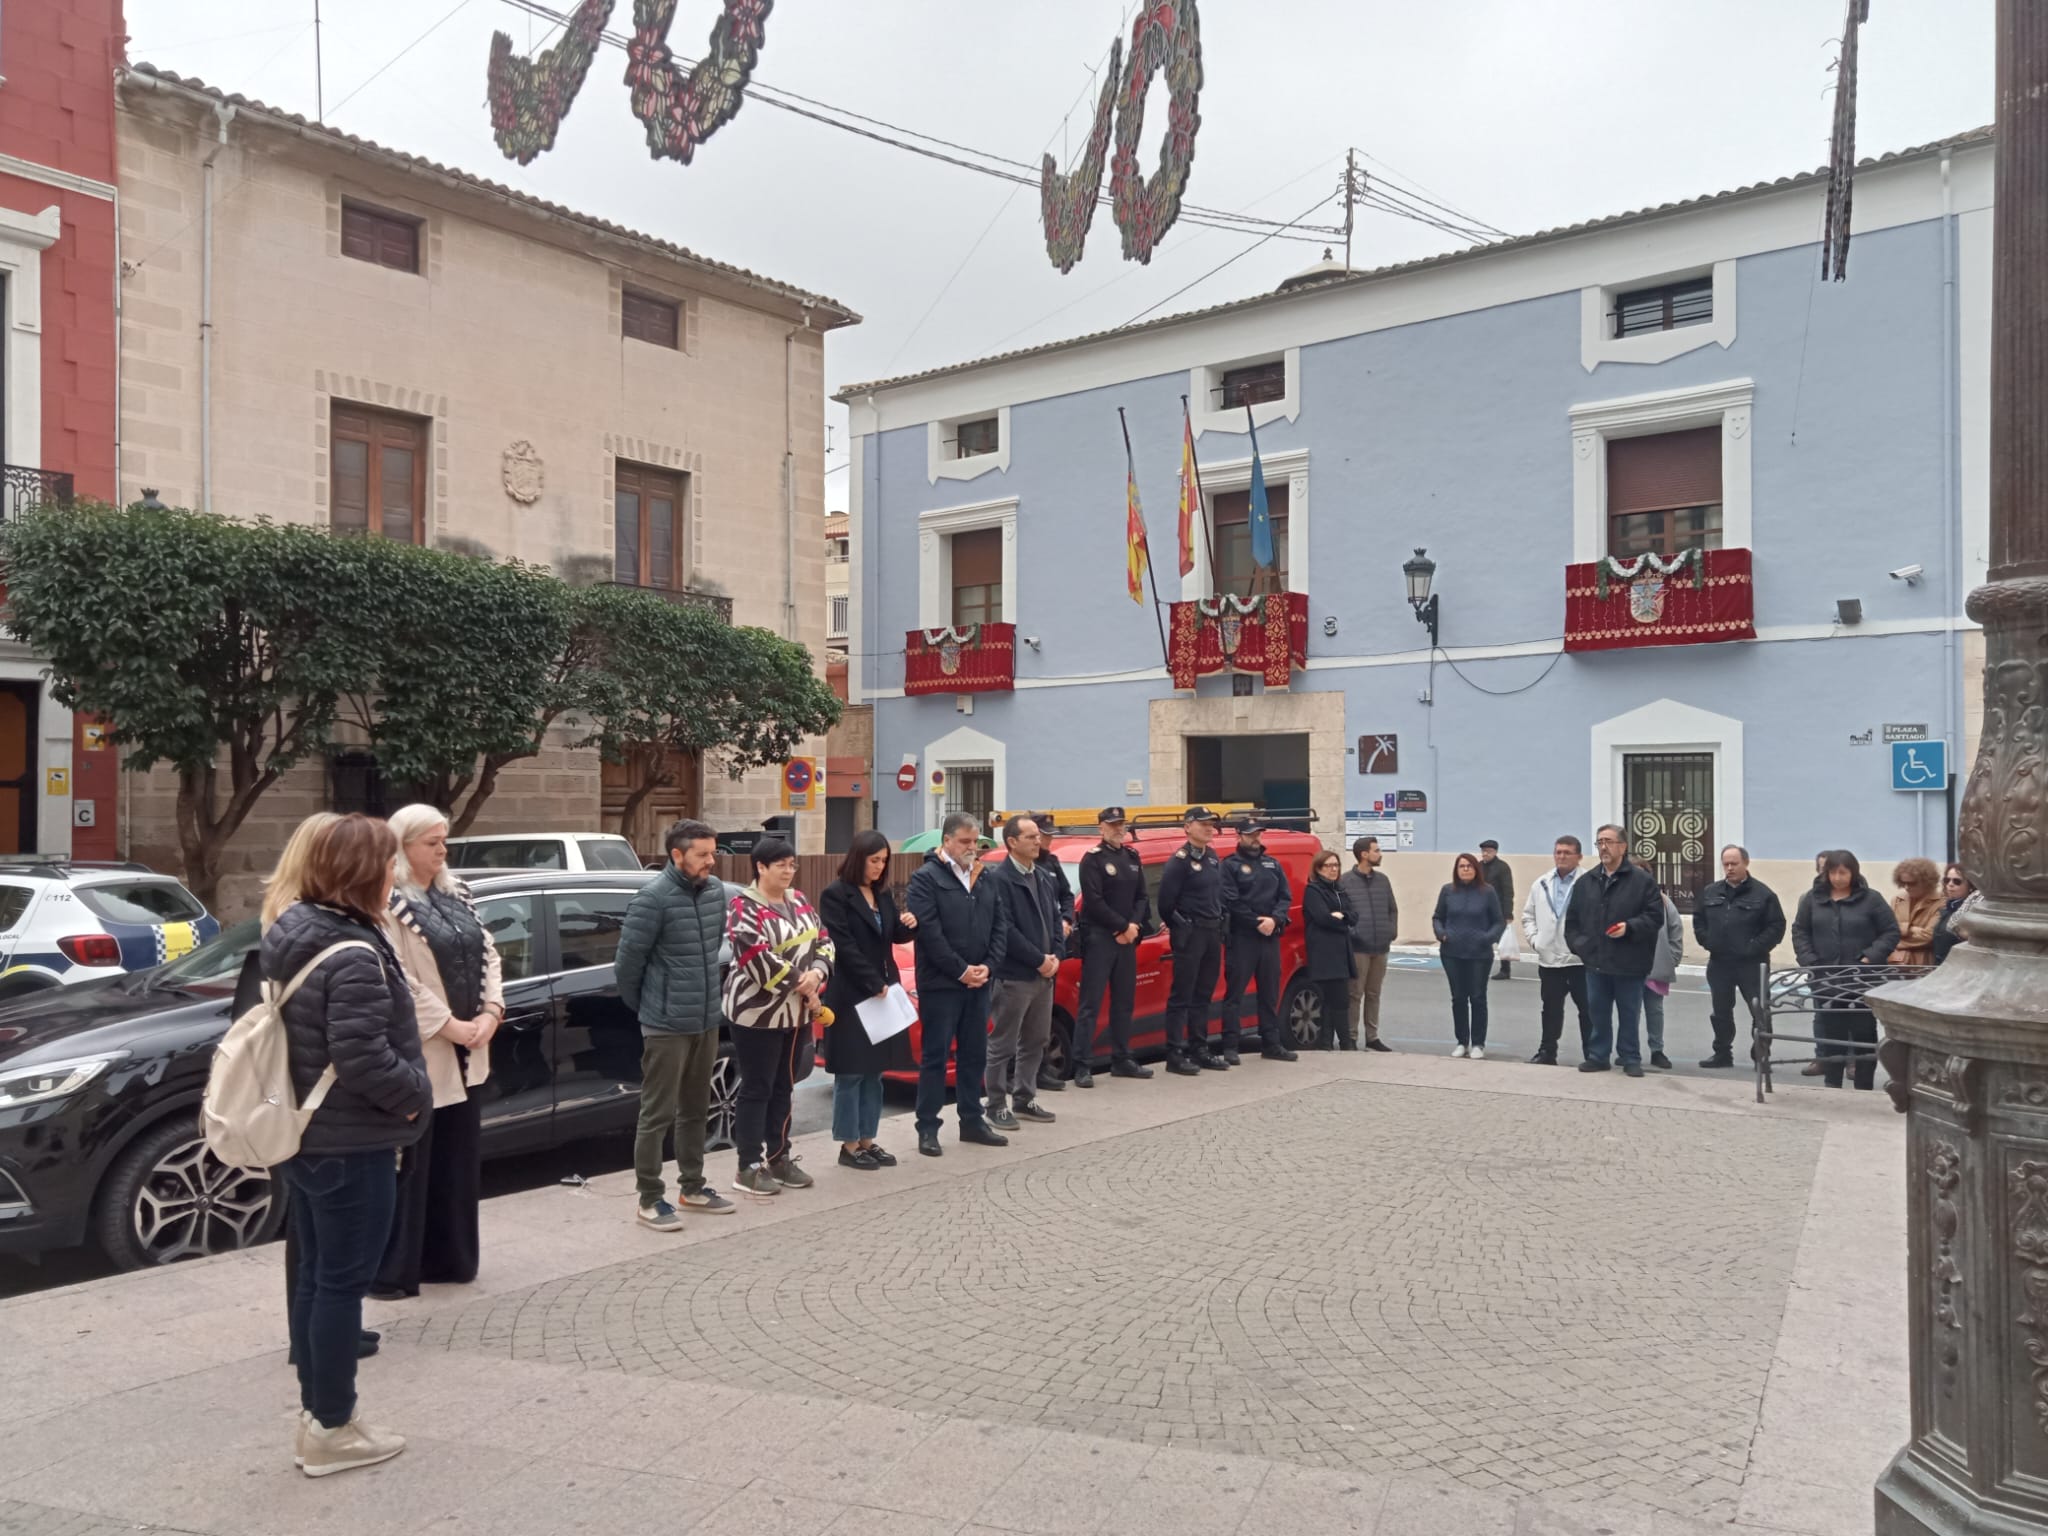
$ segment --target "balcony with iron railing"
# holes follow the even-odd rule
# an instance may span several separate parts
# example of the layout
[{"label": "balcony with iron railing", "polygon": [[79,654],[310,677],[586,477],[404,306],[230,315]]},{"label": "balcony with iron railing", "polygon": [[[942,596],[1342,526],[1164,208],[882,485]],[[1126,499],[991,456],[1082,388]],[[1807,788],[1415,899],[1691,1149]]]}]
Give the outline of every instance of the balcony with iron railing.
[{"label": "balcony with iron railing", "polygon": [[732,622],[733,600],[728,596],[688,587],[668,587],[610,580],[599,584],[606,586],[651,593],[679,605],[705,608],[715,613],[726,623]]},{"label": "balcony with iron railing", "polygon": [[0,521],[11,521],[36,508],[47,504],[68,505],[74,500],[74,477],[70,474],[11,464],[0,464]]}]

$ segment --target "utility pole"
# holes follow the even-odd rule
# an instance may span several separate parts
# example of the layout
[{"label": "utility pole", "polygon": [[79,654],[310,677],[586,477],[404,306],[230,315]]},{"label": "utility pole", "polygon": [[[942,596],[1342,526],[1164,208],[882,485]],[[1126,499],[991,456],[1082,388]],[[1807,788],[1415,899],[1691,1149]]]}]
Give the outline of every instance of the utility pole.
[{"label": "utility pole", "polygon": [[1352,248],[1355,202],[1358,191],[1356,177],[1356,151],[1354,147],[1347,149],[1344,193],[1345,199],[1344,232],[1345,264],[1346,274],[1352,270]]},{"label": "utility pole", "polygon": [[1983,737],[1961,810],[1960,858],[1983,898],[1965,919],[1967,939],[1938,970],[1869,995],[1888,1036],[1881,1051],[1894,1101],[1909,1117],[1906,1146],[1911,1439],[1876,1484],[1875,1527],[1880,1536],[1942,1536],[2039,1531],[2048,1526],[2048,841],[2042,837],[2043,691],[2048,685],[2048,2],[1998,0],[1991,361],[1990,579],[1966,603],[1985,633]]},{"label": "utility pole", "polygon": [[316,56],[316,123],[324,123],[324,73],[322,55],[320,0],[313,0],[315,52]]}]

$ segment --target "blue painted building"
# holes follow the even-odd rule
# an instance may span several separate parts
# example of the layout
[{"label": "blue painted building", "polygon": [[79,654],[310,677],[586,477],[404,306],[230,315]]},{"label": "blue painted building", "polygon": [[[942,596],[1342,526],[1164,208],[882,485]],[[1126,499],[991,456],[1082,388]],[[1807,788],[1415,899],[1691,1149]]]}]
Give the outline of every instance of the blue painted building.
[{"label": "blue painted building", "polygon": [[[1333,842],[1361,813],[1438,881],[1448,853],[1493,836],[1531,874],[1557,833],[1622,820],[1675,890],[1713,876],[1714,847],[1735,840],[1794,876],[1820,846],[1851,846],[1868,861],[1945,851],[1945,797],[1892,789],[1885,737],[1924,729],[1966,773],[1982,653],[1962,600],[1982,579],[1987,548],[1991,146],[1980,132],[1867,163],[1856,184],[1857,225],[1846,284],[1818,282],[1822,177],[1803,176],[1374,272],[1321,271],[1222,307],[844,391],[853,422],[851,693],[874,706],[878,825],[895,838],[935,825],[945,810],[1226,798],[1312,806]],[[1124,412],[1128,416],[1155,567],[1169,603],[1250,590],[1244,507],[1251,452],[1248,401],[1275,520],[1280,585],[1306,598],[1305,646],[1286,683],[1228,669],[1174,686],[1153,614],[1124,593]],[[1189,397],[1208,516],[1194,572],[1180,578],[1174,557],[1184,395]],[[1607,649],[1565,648],[1568,576],[1588,602],[1609,556]],[[1418,548],[1433,562],[1439,645],[1416,622],[1402,568]],[[1009,690],[954,692],[947,684],[994,663],[1013,669]],[[1006,623],[1015,629],[1006,664],[981,651]],[[1241,641],[1229,607],[1195,624]],[[1708,610],[1727,629],[1672,634]]]}]

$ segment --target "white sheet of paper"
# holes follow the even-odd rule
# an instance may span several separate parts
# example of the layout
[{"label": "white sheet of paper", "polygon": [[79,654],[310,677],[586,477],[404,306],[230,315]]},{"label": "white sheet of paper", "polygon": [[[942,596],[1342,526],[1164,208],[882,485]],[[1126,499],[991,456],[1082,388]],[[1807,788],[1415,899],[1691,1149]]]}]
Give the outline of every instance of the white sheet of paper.
[{"label": "white sheet of paper", "polygon": [[917,1008],[900,984],[892,984],[881,997],[863,999],[856,1005],[860,1021],[871,1041],[878,1044],[907,1030],[917,1017]]}]

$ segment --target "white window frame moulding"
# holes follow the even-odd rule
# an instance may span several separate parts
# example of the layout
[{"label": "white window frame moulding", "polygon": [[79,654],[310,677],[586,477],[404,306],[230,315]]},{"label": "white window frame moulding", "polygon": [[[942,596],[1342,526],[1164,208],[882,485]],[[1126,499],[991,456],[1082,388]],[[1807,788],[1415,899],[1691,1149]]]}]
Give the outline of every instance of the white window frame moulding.
[{"label": "white window frame moulding", "polygon": [[[1589,374],[1602,363],[1659,364],[1715,344],[1726,350],[1737,336],[1737,262],[1729,258],[1705,266],[1582,288],[1582,365]],[[1712,279],[1712,317],[1709,322],[1627,337],[1610,336],[1607,320],[1619,295],[1709,275]]]},{"label": "white window frame moulding", "polygon": [[[939,480],[968,481],[996,471],[1007,471],[1011,461],[1011,411],[1008,404],[981,411],[970,411],[928,423],[928,484],[936,484]],[[949,431],[964,422],[983,419],[993,414],[998,425],[998,445],[995,452],[950,459],[944,456],[944,443]]]},{"label": "white window frame moulding", "polygon": [[963,726],[925,745],[923,750],[919,792],[926,801],[923,822],[926,830],[938,830],[943,822],[945,795],[932,793],[929,787],[929,771],[934,768],[941,768],[950,776],[956,769],[986,767],[992,770],[994,802],[998,807],[1010,805],[1007,784],[1007,751],[1005,742],[968,726]]},{"label": "white window frame moulding", "polygon": [[5,346],[6,379],[4,451],[11,462],[38,468],[43,460],[41,400],[42,377],[41,266],[43,252],[56,243],[62,232],[61,206],[54,204],[36,215],[0,207],[0,277],[5,277],[5,313],[0,315],[0,344]]},{"label": "white window frame moulding", "polygon": [[[1267,485],[1285,484],[1289,492],[1287,555],[1290,584],[1305,583],[1308,569],[1309,529],[1308,521],[1310,452],[1306,448],[1259,455]],[[1205,518],[1215,495],[1249,489],[1252,460],[1248,458],[1200,465],[1201,484],[1205,495]],[[1181,581],[1181,601],[1191,601],[1211,596],[1211,565],[1207,538],[1199,527],[1195,536],[1194,567]],[[1293,590],[1307,591],[1305,584],[1292,586]]]},{"label": "white window frame moulding", "polygon": [[1243,407],[1221,410],[1204,408],[1221,386],[1225,372],[1276,360],[1284,362],[1285,392],[1280,400],[1255,403],[1251,408],[1252,423],[1261,427],[1278,420],[1296,421],[1301,411],[1300,367],[1301,349],[1296,346],[1221,363],[1198,366],[1189,372],[1190,417],[1196,439],[1209,432],[1246,436],[1249,432]]},{"label": "white window frame moulding", "polygon": [[1606,553],[1606,444],[1609,440],[1713,426],[1721,427],[1723,548],[1752,548],[1752,433],[1753,380],[1744,378],[1712,384],[1574,405],[1569,410],[1573,444],[1573,562],[1596,561]]},{"label": "white window frame moulding", "polygon": [[1654,702],[1590,726],[1591,824],[1623,823],[1626,784],[1625,757],[1631,753],[1704,752],[1714,757],[1714,839],[1717,845],[1746,844],[1744,793],[1744,722],[1664,697]]},{"label": "white window frame moulding", "polygon": [[1015,497],[923,512],[919,518],[919,626],[926,629],[952,624],[951,535],[996,527],[1002,532],[1002,597],[1004,622],[1017,623],[1017,593],[1016,527],[1019,499]]}]

